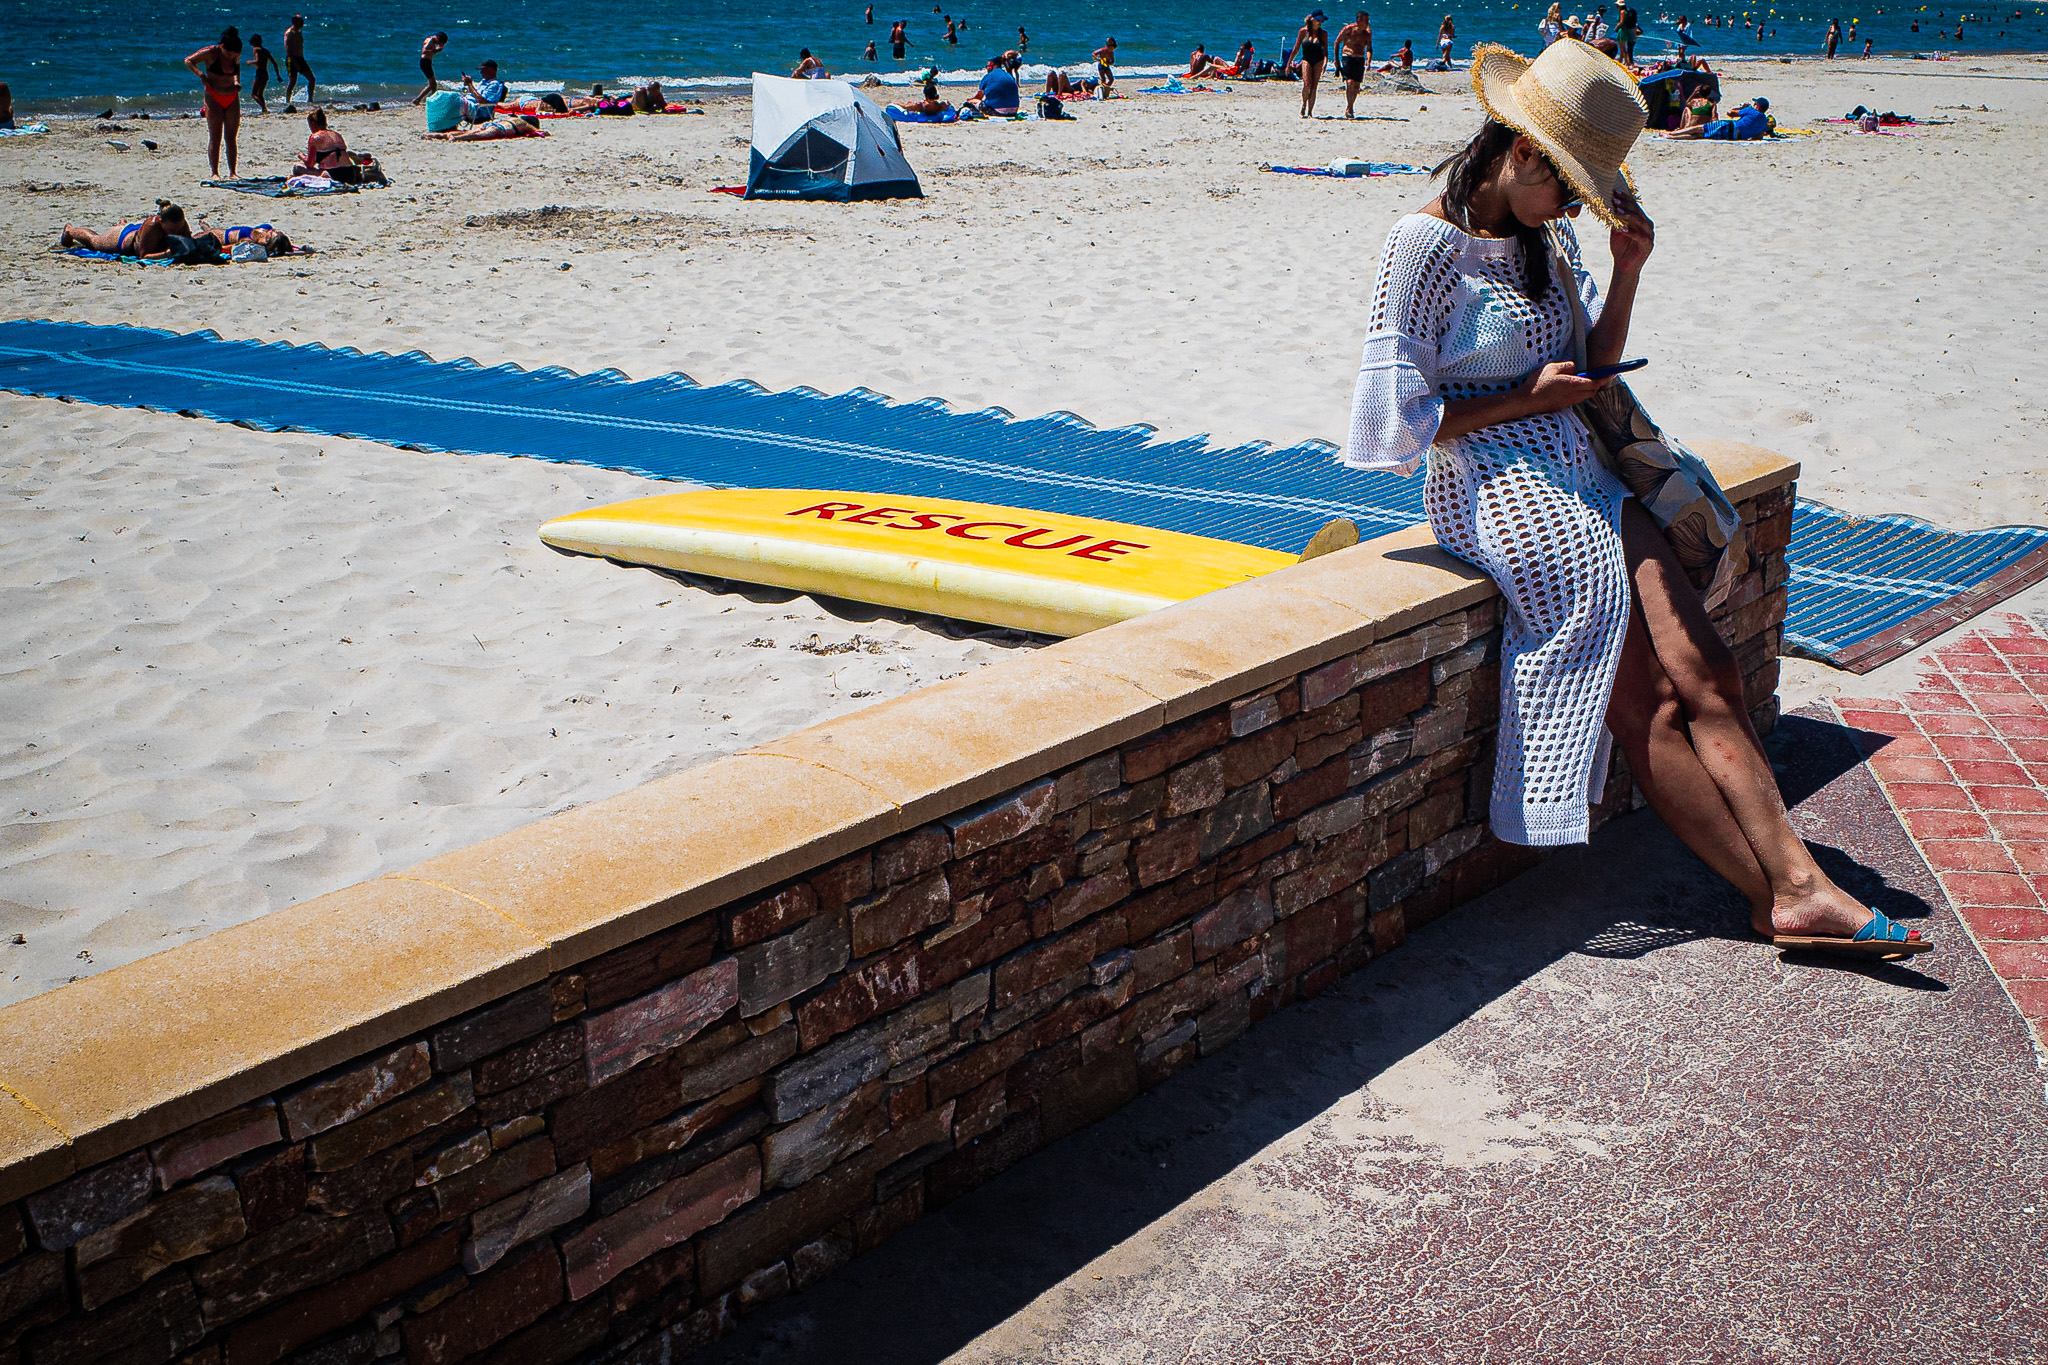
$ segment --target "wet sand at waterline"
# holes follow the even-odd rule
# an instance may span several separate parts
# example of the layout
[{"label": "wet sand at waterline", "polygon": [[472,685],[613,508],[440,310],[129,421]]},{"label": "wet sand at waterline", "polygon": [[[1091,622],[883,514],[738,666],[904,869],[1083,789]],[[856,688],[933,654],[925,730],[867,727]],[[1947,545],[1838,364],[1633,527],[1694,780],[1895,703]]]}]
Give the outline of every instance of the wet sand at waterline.
[{"label": "wet sand at waterline", "polygon": [[[326,199],[273,201],[204,189],[204,124],[159,119],[103,134],[87,122],[0,144],[0,313],[528,364],[882,392],[1210,435],[1220,441],[1342,439],[1378,246],[1390,224],[1434,195],[1424,178],[1338,180],[1261,174],[1257,167],[1359,159],[1433,164],[1470,135],[1478,114],[1462,77],[1429,76],[1439,94],[1361,98],[1368,121],[1300,120],[1294,86],[1241,86],[1231,95],[1140,96],[1077,108],[1077,122],[904,127],[926,200],[853,205],[745,203],[707,190],[744,180],[751,115],[744,98],[711,102],[702,116],[552,122],[547,140],[458,146],[421,142],[418,110],[335,115],[352,148],[380,155],[394,188]],[[0,677],[0,1002],[29,994],[1006,656],[1013,641],[963,638],[900,619],[845,620],[808,599],[756,601],[545,549],[534,529],[564,511],[668,488],[627,474],[525,460],[429,454],[302,434],[271,435],[147,412],[1,398],[1,581],[10,663]],[[1763,444],[1804,461],[1803,494],[1858,512],[1905,512],[1956,528],[2048,520],[2038,456],[2048,429],[2032,368],[2048,348],[2048,274],[2038,202],[2048,138],[2037,117],[2048,61],[1984,59],[1941,63],[1738,64],[1723,74],[1728,104],[1767,94],[1782,124],[1822,133],[1759,145],[1644,143],[1631,162],[1660,230],[1629,351],[1652,358],[1635,391],[1673,431]],[[48,252],[62,222],[98,227],[138,217],[160,196],[218,224],[272,221],[320,254],[211,271],[91,264]],[[302,118],[249,114],[242,123],[243,174],[282,173],[306,138]],[[1860,104],[1956,121],[1918,136],[1851,136],[1818,121]],[[1605,235],[1581,219],[1588,257],[1605,278]]]}]

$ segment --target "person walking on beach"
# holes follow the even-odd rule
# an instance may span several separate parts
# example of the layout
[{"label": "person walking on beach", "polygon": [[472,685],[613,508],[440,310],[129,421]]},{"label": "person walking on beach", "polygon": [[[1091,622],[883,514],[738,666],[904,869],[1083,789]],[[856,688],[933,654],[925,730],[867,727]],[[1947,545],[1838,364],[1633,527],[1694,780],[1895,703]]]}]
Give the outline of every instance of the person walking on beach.
[{"label": "person walking on beach", "polygon": [[274,54],[264,47],[262,35],[256,34],[250,38],[250,57],[254,65],[253,81],[250,91],[250,98],[258,103],[260,112],[266,116],[268,112],[265,94],[271,71],[276,70],[281,78],[283,73]]},{"label": "person walking on beach", "polygon": [[1638,12],[1632,5],[1622,4],[1618,13],[1615,34],[1620,62],[1627,67],[1635,66],[1635,45],[1642,33]]},{"label": "person walking on beach", "polygon": [[1322,72],[1328,55],[1327,35],[1321,24],[1321,11],[1306,16],[1287,57],[1290,62],[1298,55],[1302,67],[1301,118],[1312,118]]},{"label": "person walking on beach", "polygon": [[1355,102],[1372,55],[1369,14],[1360,9],[1352,23],[1344,27],[1337,36],[1340,70],[1345,86],[1346,99],[1345,116],[1348,120],[1355,117]]},{"label": "person walking on beach", "polygon": [[1456,33],[1452,16],[1447,15],[1443,18],[1438,37],[1438,48],[1439,54],[1435,70],[1446,71],[1453,70],[1451,60]]},{"label": "person walking on beach", "polygon": [[[1500,719],[1490,804],[1491,833],[1508,843],[1544,847],[1587,842],[1591,801],[1604,785],[1611,738],[1621,743],[1632,775],[1667,826],[1750,901],[1752,928],[1784,948],[1827,947],[1876,957],[1913,955],[1934,946],[1850,897],[1830,880],[1793,828],[1750,720],[1741,671],[1658,524],[1598,456],[1577,408],[1614,381],[1578,374],[1578,338],[1592,367],[1622,357],[1654,232],[1622,167],[1648,116],[1633,77],[1586,44],[1556,43],[1531,61],[1489,43],[1474,48],[1473,88],[1487,118],[1468,145],[1436,168],[1444,192],[1391,230],[1378,267],[1343,462],[1355,468],[1411,473],[1427,460],[1426,506],[1437,543],[1492,576],[1504,596]],[[1603,292],[1585,266],[1571,220],[1584,209],[1608,229],[1612,274]]]},{"label": "person walking on beach", "polygon": [[286,72],[287,85],[286,98],[287,112],[292,112],[291,105],[297,79],[301,76],[305,78],[309,104],[316,99],[316,77],[303,56],[305,16],[294,14],[285,34]]},{"label": "person walking on beach", "polygon": [[1116,56],[1116,41],[1114,37],[1108,37],[1103,47],[1099,48],[1092,54],[1098,68],[1098,81],[1096,97],[1105,100],[1109,98],[1114,81],[1114,73],[1113,69]]},{"label": "person walking on beach", "polygon": [[1552,3],[1543,19],[1537,25],[1545,47],[1557,42],[1563,35],[1564,29],[1561,14],[1561,3]]},{"label": "person walking on beach", "polygon": [[438,80],[432,61],[446,49],[449,35],[443,31],[438,31],[423,38],[419,59],[419,68],[427,83],[410,103],[418,106],[430,95],[440,91]]},{"label": "person walking on beach", "polygon": [[1832,60],[1835,56],[1836,50],[1841,40],[1842,34],[1839,18],[1831,19],[1826,35],[1824,45],[1824,55],[1826,59]]},{"label": "person walking on beach", "polygon": [[411,103],[420,106],[427,97],[440,89],[433,67],[433,58],[441,53],[447,45],[448,35],[444,32],[435,32],[423,40],[419,61],[419,67],[427,83]]},{"label": "person walking on beach", "polygon": [[237,139],[239,127],[241,89],[240,64],[243,42],[236,28],[231,26],[223,31],[218,42],[189,55],[183,63],[201,81],[208,135],[208,156],[212,177],[218,179],[223,142],[226,150],[230,178],[237,174]]}]

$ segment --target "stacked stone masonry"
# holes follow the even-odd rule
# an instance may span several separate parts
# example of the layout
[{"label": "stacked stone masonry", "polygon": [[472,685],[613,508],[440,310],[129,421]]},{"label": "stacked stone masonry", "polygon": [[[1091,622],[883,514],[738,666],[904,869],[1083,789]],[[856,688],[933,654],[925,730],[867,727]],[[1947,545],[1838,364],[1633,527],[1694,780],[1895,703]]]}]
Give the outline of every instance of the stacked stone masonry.
[{"label": "stacked stone masonry", "polygon": [[[1534,855],[1491,839],[1484,824],[1497,707],[1500,601],[1495,596],[1237,698],[732,904],[674,925],[350,1063],[0,1206],[0,1362],[232,1365],[673,1360],[727,1332],[745,1312],[811,1284],[911,1223],[1395,946],[1413,929],[1528,867]],[[1791,490],[1781,486],[1743,504],[1759,557],[1716,620],[1737,652],[1761,728],[1773,722]],[[1631,800],[1619,772],[1602,814]]]}]

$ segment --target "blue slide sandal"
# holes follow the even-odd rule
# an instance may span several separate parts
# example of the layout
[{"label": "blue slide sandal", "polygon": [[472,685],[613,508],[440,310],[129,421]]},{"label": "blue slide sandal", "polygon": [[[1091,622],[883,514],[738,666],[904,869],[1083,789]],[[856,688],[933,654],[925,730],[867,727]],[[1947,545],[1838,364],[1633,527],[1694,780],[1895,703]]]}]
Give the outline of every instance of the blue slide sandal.
[{"label": "blue slide sandal", "polygon": [[1923,938],[1909,937],[1911,931],[1872,907],[1872,919],[1852,937],[1833,935],[1771,935],[1773,946],[1790,949],[1831,951],[1883,959],[1901,958],[1933,950],[1933,942]]}]

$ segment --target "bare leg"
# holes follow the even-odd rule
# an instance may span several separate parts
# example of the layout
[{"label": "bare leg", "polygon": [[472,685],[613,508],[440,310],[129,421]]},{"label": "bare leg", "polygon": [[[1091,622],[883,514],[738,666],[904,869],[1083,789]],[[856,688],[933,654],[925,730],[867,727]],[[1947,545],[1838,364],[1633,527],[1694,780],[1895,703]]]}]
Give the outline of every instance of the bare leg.
[{"label": "bare leg", "polygon": [[[1830,881],[1793,828],[1749,717],[1739,669],[1656,525],[1633,498],[1624,504],[1622,528],[1636,606],[1660,668],[1674,692],[1694,765],[1710,780],[1768,885],[1768,900],[1758,895],[1753,883],[1729,875],[1752,901],[1752,925],[1761,933],[1852,935],[1872,919],[1870,910]],[[1727,854],[1725,829],[1710,818],[1710,805],[1693,787],[1692,769],[1668,746],[1644,743],[1644,793],[1657,805],[1657,790],[1681,792],[1687,801],[1673,801],[1667,823],[1718,871]],[[1658,772],[1659,761],[1674,765]]]},{"label": "bare leg", "polygon": [[221,108],[208,93],[205,97],[207,101],[206,116],[208,131],[208,157],[212,178],[219,178],[219,162],[224,122]]},{"label": "bare leg", "polygon": [[79,229],[67,223],[60,233],[60,247],[82,246],[98,251],[113,253],[118,249],[121,228],[117,227],[103,232],[95,232]]},{"label": "bare leg", "polygon": [[1355,118],[1355,101],[1360,89],[1360,82],[1353,80],[1347,80],[1345,84],[1346,94],[1346,118]]},{"label": "bare leg", "polygon": [[241,112],[239,102],[225,110],[222,123],[226,154],[230,177],[237,176],[237,142]]}]

